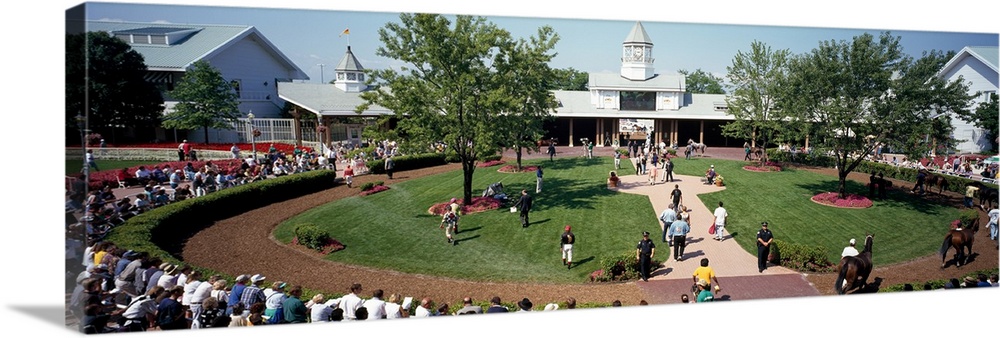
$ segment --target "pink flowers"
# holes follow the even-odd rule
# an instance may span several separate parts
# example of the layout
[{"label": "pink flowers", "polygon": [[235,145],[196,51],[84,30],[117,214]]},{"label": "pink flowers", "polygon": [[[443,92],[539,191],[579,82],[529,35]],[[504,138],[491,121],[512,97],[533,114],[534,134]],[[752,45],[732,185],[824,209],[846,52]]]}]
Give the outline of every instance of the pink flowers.
[{"label": "pink flowers", "polygon": [[515,165],[507,165],[497,170],[500,172],[508,173],[523,172],[534,172],[537,170],[537,166],[523,166],[521,170],[517,172],[517,166]]},{"label": "pink flowers", "polygon": [[371,188],[371,189],[363,191],[359,194],[362,196],[365,196],[373,194],[390,189],[388,186],[382,185],[376,185]]},{"label": "pink flowers", "polygon": [[764,164],[760,166],[752,165],[744,166],[743,169],[748,171],[763,172],[774,172],[783,171],[779,163],[771,161],[769,161],[764,163]]},{"label": "pink flowers", "polygon": [[[499,209],[501,202],[491,197],[474,197],[471,205],[461,205],[461,212],[463,215],[497,209]],[[442,215],[449,210],[450,202],[436,203],[427,211],[430,213],[436,215]]]},{"label": "pink flowers", "polygon": [[840,199],[837,192],[828,192],[824,193],[818,194],[810,198],[815,202],[821,204],[844,208],[867,208],[873,205],[872,201],[865,197],[860,195],[852,194],[847,195],[846,198]]},{"label": "pink flowers", "polygon": [[484,167],[488,167],[500,165],[505,163],[504,161],[500,160],[491,160],[493,161],[482,162],[477,164],[477,167],[483,168]]}]

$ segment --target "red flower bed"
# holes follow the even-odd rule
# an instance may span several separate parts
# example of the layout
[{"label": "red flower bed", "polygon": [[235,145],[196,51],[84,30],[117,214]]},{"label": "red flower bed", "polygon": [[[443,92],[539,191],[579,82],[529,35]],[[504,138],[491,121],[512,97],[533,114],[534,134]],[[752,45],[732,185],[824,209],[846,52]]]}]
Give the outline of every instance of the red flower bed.
[{"label": "red flower bed", "polygon": [[515,165],[506,165],[497,170],[499,171],[497,172],[510,173],[514,173],[518,172],[522,173],[527,172],[534,172],[537,170],[537,166],[522,166],[522,169],[519,171],[517,171],[517,166]]},{"label": "red flower bed", "polygon": [[[139,143],[137,144],[108,145],[108,147],[128,148],[145,148],[168,149],[177,149],[179,143]],[[263,142],[256,142],[257,151],[261,153],[266,153],[271,145],[273,144],[277,151],[289,154],[294,152],[295,144]],[[207,150],[230,151],[233,143],[190,143],[193,150]],[[243,151],[251,151],[254,146],[250,143],[236,143],[237,147]],[[311,153],[312,148],[303,146],[299,148]]]},{"label": "red flower bed", "polygon": [[377,185],[368,190],[363,191],[359,194],[362,196],[365,196],[391,189],[387,186],[383,185]]},{"label": "red flower bed", "polygon": [[[100,189],[106,185],[117,187],[118,176],[122,169],[114,169],[95,172],[90,173],[90,179],[88,183],[90,189]],[[152,171],[154,167],[158,167],[162,168],[168,164],[171,168],[171,172],[163,172],[169,177],[173,170],[180,169],[182,170],[187,163],[191,163],[195,169],[199,169],[204,166],[207,161],[186,161],[182,162],[174,161],[144,165],[148,170]],[[227,173],[239,169],[243,160],[235,159],[228,159],[226,160],[213,160],[212,163],[219,168],[221,174]],[[134,179],[138,166],[126,168],[122,179]]]},{"label": "red flower bed", "polygon": [[820,204],[844,208],[869,208],[874,204],[866,197],[860,195],[852,194],[847,195],[846,198],[840,199],[837,192],[828,192],[814,195],[811,200]]},{"label": "red flower bed", "polygon": [[[474,197],[471,205],[461,205],[461,213],[464,215],[480,212],[491,210],[499,209],[501,204],[500,201],[491,197]],[[444,215],[449,209],[450,202],[444,202],[435,204],[429,208],[428,213],[435,215]]]},{"label": "red flower bed", "polygon": [[477,164],[477,167],[483,168],[484,167],[488,167],[500,165],[505,163],[504,161],[500,160],[491,160],[493,161],[482,162]]},{"label": "red flower bed", "polygon": [[[345,245],[335,239],[331,238],[324,245],[320,253],[324,255],[334,252],[342,250],[346,247]],[[292,245],[299,245],[298,238],[296,237],[291,241]]]}]

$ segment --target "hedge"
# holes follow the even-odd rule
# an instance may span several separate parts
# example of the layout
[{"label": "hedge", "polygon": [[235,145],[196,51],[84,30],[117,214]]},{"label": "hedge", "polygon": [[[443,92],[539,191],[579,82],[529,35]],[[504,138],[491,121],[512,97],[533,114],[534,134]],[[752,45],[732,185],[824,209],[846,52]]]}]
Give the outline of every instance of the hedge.
[{"label": "hedge", "polygon": [[[626,281],[640,278],[639,265],[635,251],[628,251],[618,255],[602,258],[599,263],[600,268],[604,273],[595,280],[601,282],[612,281],[612,272],[615,268],[615,266],[620,264],[623,269],[620,281]],[[651,274],[659,266],[662,261],[651,260]]]},{"label": "hedge", "polygon": [[[411,170],[430,167],[446,164],[445,159],[445,155],[441,153],[425,153],[427,154],[407,155],[393,157],[395,167],[394,171],[400,171]],[[366,164],[372,174],[385,174],[385,164],[384,159],[368,160]]]},{"label": "hedge", "polygon": [[784,241],[778,239],[774,239],[770,253],[774,256],[773,263],[802,272],[826,272],[835,268],[835,264],[829,261],[826,257],[827,250],[821,246],[812,246]]}]

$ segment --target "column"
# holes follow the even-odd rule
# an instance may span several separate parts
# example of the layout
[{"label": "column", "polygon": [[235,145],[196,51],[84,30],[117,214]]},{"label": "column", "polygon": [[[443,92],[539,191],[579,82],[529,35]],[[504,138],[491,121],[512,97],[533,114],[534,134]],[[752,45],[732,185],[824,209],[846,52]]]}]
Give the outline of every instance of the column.
[{"label": "column", "polygon": [[704,120],[701,120],[700,123],[699,139],[699,143],[705,144],[704,143]]},{"label": "column", "polygon": [[573,147],[574,145],[573,121],[573,119],[571,118],[569,118],[569,147]]}]

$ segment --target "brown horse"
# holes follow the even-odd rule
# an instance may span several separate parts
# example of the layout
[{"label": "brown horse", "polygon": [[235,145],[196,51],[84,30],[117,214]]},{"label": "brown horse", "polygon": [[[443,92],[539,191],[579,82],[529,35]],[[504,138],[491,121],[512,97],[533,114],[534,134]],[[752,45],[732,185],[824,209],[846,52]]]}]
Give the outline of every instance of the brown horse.
[{"label": "brown horse", "polygon": [[864,250],[856,256],[851,256],[843,257],[838,266],[838,277],[835,283],[835,289],[837,294],[841,295],[855,288],[864,289],[867,285],[867,280],[873,268],[872,257],[872,250],[874,233],[866,236]]},{"label": "brown horse", "polygon": [[928,174],[925,179],[926,191],[932,191],[932,188],[936,186],[938,189],[938,194],[941,195],[943,191],[948,189],[949,185],[948,181],[944,176],[937,174]]},{"label": "brown horse", "polygon": [[[951,230],[946,236],[939,251],[942,257],[942,270],[946,265],[946,254],[950,248],[954,248],[956,251],[955,263],[957,268],[963,264],[967,264],[969,259],[973,253],[972,248],[975,234],[979,229],[979,217],[962,227]],[[968,254],[965,253],[967,248]]]}]

